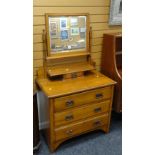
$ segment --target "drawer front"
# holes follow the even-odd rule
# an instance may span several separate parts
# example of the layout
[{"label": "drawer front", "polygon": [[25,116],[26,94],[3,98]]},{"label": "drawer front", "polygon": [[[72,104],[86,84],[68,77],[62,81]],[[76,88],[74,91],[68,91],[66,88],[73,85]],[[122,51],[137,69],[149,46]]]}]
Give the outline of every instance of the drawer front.
[{"label": "drawer front", "polygon": [[58,127],[72,122],[75,121],[89,117],[97,115],[104,113],[109,112],[110,106],[110,100],[109,100],[102,102],[83,106],[81,106],[81,107],[68,110],[62,112],[58,112],[54,114],[55,122],[55,126]]},{"label": "drawer front", "polygon": [[64,110],[70,108],[74,107],[88,103],[95,102],[95,101],[99,102],[97,101],[103,101],[101,100],[107,99],[111,97],[112,90],[110,86],[108,87],[102,88],[89,91],[82,93],[75,94],[73,95],[69,95],[64,97],[56,98],[54,101],[54,107],[56,112]]},{"label": "drawer front", "polygon": [[79,123],[74,123],[70,124],[70,125],[55,129],[55,131],[56,141],[60,141],[59,140],[67,138],[72,137],[75,135],[77,135],[87,131],[102,127],[102,126],[107,125],[108,125],[108,114],[104,115],[95,117],[82,121],[78,122]]}]

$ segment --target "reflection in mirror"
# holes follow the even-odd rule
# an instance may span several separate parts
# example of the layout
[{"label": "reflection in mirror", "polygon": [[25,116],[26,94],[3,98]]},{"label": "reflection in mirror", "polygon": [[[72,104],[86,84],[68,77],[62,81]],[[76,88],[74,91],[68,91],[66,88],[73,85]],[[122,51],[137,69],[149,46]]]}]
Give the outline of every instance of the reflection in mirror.
[{"label": "reflection in mirror", "polygon": [[48,16],[49,37],[50,51],[51,54],[62,52],[79,51],[86,51],[86,41],[87,36],[86,27],[87,27],[86,20],[86,16],[60,16],[62,17],[56,16]]}]

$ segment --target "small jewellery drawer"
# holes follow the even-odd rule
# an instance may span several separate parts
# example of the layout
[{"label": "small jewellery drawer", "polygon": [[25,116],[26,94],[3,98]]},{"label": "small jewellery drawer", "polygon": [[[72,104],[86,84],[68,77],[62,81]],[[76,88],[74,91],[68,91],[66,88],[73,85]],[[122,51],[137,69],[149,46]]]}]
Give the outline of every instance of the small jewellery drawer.
[{"label": "small jewellery drawer", "polygon": [[74,121],[75,121],[89,117],[97,115],[108,112],[110,108],[110,100],[109,100],[102,102],[83,106],[81,106],[81,107],[68,110],[62,112],[58,112],[54,114],[55,121],[53,122],[55,122],[55,126],[58,127],[63,125],[68,124]]},{"label": "small jewellery drawer", "polygon": [[54,107],[56,112],[61,111],[65,109],[81,105],[88,103],[95,102],[95,101],[99,101],[110,98],[111,97],[111,93],[112,91],[110,86],[108,87],[106,87],[93,90],[88,91],[81,93],[70,95],[63,97],[56,98],[54,101]]},{"label": "small jewellery drawer", "polygon": [[102,127],[103,126],[108,124],[108,114],[106,114],[104,115],[91,118],[75,123],[55,129],[56,141],[70,137],[74,137],[72,136],[77,135],[87,131]]}]

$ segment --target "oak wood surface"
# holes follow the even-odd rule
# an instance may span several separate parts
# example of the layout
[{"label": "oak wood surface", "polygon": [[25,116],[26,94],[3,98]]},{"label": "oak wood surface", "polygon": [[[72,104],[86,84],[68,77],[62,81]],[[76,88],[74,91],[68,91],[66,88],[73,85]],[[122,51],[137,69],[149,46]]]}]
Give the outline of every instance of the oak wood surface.
[{"label": "oak wood surface", "polygon": [[[91,58],[90,52],[92,51],[96,52],[101,51],[101,45],[92,46],[92,41],[94,37],[101,37],[101,33],[98,32],[96,33],[89,31],[89,17],[87,23],[87,51],[85,51],[85,54],[77,53],[72,54],[68,53],[65,55],[64,53],[58,54],[50,54],[51,51],[46,46],[47,43],[49,46],[49,38],[48,34],[46,40],[44,34],[44,42],[45,46],[40,45],[36,45],[34,49],[44,48],[43,51],[45,51],[43,56],[44,58],[44,68],[38,69],[37,78],[36,82],[38,87],[42,90],[48,99],[49,103],[49,115],[50,125],[47,131],[47,137],[49,146],[52,152],[65,140],[70,138],[93,130],[100,129],[106,132],[109,131],[113,91],[114,84],[116,84],[116,82],[102,74],[94,70],[95,64]],[[79,73],[80,76],[75,78],[71,78],[70,74],[74,73]],[[55,77],[58,75],[63,75],[67,78],[60,79]],[[46,14],[46,25],[48,30],[48,24],[47,17],[51,14]],[[74,103],[75,105],[70,108],[66,108],[66,104],[70,106]],[[99,60],[96,64],[99,66],[100,62],[99,58],[94,58]],[[59,16],[57,13],[52,15]],[[115,30],[109,30],[115,33]],[[48,54],[46,53],[47,49],[48,49]],[[36,65],[36,63],[33,64]]]},{"label": "oak wood surface", "polygon": [[58,112],[54,114],[54,119],[55,117],[54,123],[55,121],[55,126],[56,128],[60,126],[74,122],[78,120],[85,119],[89,117],[94,116],[108,112],[110,107],[110,100],[108,100],[103,102],[87,105],[86,105],[72,109],[67,110],[62,112]]},{"label": "oak wood surface", "polygon": [[106,76],[95,71],[92,71],[90,75],[80,77],[73,79],[68,79],[60,81],[52,81],[46,78],[37,79],[36,81],[38,85],[41,89],[49,98],[53,98],[62,96],[69,95],[75,93],[83,92],[84,91],[94,89],[103,87],[116,84],[116,82]]},{"label": "oak wood surface", "polygon": [[47,71],[48,75],[51,76],[61,75],[71,73],[83,71],[93,70],[94,68],[94,66],[86,62],[80,62],[76,63],[70,63],[59,65],[49,67]]},{"label": "oak wood surface", "polygon": [[[49,101],[49,111],[50,125],[48,129],[46,130],[48,142],[49,147],[52,152],[55,151],[58,146],[64,141],[68,139],[85,133],[94,130],[100,129],[107,133],[109,130],[110,124],[111,110],[113,95],[113,87],[116,82],[101,74],[96,71],[92,71],[91,74],[86,75],[82,77],[74,79],[70,79],[59,81],[52,81],[44,77],[42,74],[46,74],[40,70],[40,75],[37,82],[41,89],[45,94]],[[78,98],[77,96],[82,99],[87,101],[87,98],[90,98],[89,103],[88,102],[82,105],[78,102],[77,106],[67,109],[60,108],[58,112],[55,107],[55,103],[60,104],[67,100],[71,95],[76,101]],[[51,88],[56,88],[47,95],[45,90]],[[97,96],[95,95],[99,96],[99,99],[93,99]],[[83,95],[80,97],[81,93]]]},{"label": "oak wood surface", "polygon": [[63,126],[59,128],[57,128],[55,129],[56,137],[56,141],[57,141],[61,140],[65,138],[69,138],[81,133],[94,129],[98,127],[100,127],[104,125],[107,125],[108,121],[108,114],[103,114],[105,115],[101,115],[94,117],[89,118],[78,122],[69,124],[70,125]]},{"label": "oak wood surface", "polygon": [[81,56],[90,55],[90,53],[86,52],[72,52],[70,53],[63,53],[63,55],[61,54],[53,54],[45,59],[49,60],[57,59],[64,58],[74,57]]},{"label": "oak wood surface", "polygon": [[[75,108],[75,107],[83,105],[89,103],[95,102],[99,102],[104,100],[109,99],[111,98],[112,90],[112,88],[110,87],[104,87],[106,88],[101,88],[93,90],[87,91],[80,93],[66,96],[57,98],[54,101],[54,108],[56,112],[58,112],[66,109]],[[97,94],[101,94],[102,96],[97,97],[96,98]]]},{"label": "oak wood surface", "polygon": [[67,138],[61,139],[59,140],[54,143],[54,147],[53,150],[55,151],[62,142],[63,144],[63,142],[76,136],[76,137],[89,132],[96,130],[101,130],[105,133],[108,133],[109,131],[108,125],[104,124],[106,125],[100,126],[98,126],[93,128],[79,133],[75,135],[66,137]]}]

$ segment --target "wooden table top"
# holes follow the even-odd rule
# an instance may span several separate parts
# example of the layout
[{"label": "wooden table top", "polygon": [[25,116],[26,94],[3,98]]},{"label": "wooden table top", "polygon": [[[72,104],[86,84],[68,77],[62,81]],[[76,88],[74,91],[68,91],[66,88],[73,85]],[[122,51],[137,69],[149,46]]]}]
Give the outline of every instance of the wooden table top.
[{"label": "wooden table top", "polygon": [[102,74],[96,71],[92,71],[92,73],[86,76],[79,77],[74,79],[68,79],[56,81],[54,81],[47,79],[37,79],[36,82],[40,88],[45,94],[48,98],[53,98],[71,94],[81,92],[88,90],[99,88],[106,86],[112,85],[116,84],[116,82]]}]

